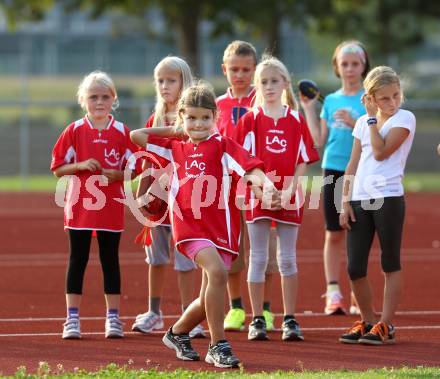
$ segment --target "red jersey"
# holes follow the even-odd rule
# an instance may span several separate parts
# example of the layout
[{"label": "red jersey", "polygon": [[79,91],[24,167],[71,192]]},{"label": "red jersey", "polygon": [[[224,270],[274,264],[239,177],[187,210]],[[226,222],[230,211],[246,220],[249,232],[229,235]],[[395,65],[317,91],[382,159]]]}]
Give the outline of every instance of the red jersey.
[{"label": "red jersey", "polygon": [[[112,231],[122,231],[124,227],[124,204],[120,201],[125,198],[122,181],[117,181],[107,184],[107,178],[98,172],[92,172],[85,170],[70,176],[65,198],[64,223],[65,228],[72,229],[82,229]],[[52,171],[61,166],[66,164],[84,161],[91,158],[95,159],[100,162],[102,168],[120,170],[124,170],[129,161],[130,157],[138,148],[131,141],[129,135],[129,129],[123,124],[110,116],[108,126],[102,130],[94,129],[87,116],[70,124],[63,132],[53,148],[51,167]],[[136,170],[132,160],[129,165],[130,170]]]},{"label": "red jersey", "polygon": [[195,240],[207,240],[212,242],[217,248],[233,254],[238,254],[238,243],[240,232],[240,211],[236,205],[234,193],[230,189],[235,188],[238,181],[245,173],[254,168],[263,168],[263,164],[260,159],[252,156],[246,150],[231,139],[215,133],[206,140],[197,144],[176,139],[161,138],[150,134],[146,149],[166,159],[172,163],[174,169],[171,181],[169,197],[169,205],[172,212],[171,221],[173,235],[177,248],[180,243]]},{"label": "red jersey", "polygon": [[[286,107],[284,116],[275,123],[273,118],[265,115],[263,109],[260,107],[244,115],[239,121],[234,139],[241,144],[252,154],[261,159],[264,163],[266,175],[272,172],[280,179],[274,181],[276,188],[280,190],[287,188],[293,178],[297,165],[304,162],[312,163],[320,159],[305,121],[299,112]],[[297,191],[287,207],[277,211],[262,209],[261,203],[246,212],[246,218],[248,222],[264,218],[286,223],[301,224],[303,208],[295,206],[302,203],[302,194]],[[252,206],[252,194],[247,190],[247,199]]]},{"label": "red jersey", "polygon": [[233,96],[231,88],[228,88],[226,93],[223,95],[218,97],[216,101],[218,110],[218,115],[217,126],[221,135],[233,138],[234,133],[239,119],[250,109],[252,101],[255,95],[255,88],[252,87],[248,95],[239,99]]}]

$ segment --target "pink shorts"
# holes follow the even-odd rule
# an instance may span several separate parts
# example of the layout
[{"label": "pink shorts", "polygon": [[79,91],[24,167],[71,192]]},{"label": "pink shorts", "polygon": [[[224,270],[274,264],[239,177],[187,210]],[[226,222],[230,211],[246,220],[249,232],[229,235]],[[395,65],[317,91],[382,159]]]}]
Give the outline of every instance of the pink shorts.
[{"label": "pink shorts", "polygon": [[[216,249],[215,245],[211,242],[206,240],[196,240],[192,241],[183,242],[178,245],[178,250],[184,255],[194,261],[196,256],[202,249],[209,248],[214,248]],[[227,270],[230,270],[233,258],[233,255],[229,253],[222,250],[217,250],[224,263]]]}]

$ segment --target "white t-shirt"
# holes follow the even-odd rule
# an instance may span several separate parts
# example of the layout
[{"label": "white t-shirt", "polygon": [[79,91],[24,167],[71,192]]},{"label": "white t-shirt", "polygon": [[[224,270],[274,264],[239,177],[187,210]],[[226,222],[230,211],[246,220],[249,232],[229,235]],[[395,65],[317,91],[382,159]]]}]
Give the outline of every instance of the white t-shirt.
[{"label": "white t-shirt", "polygon": [[379,161],[374,158],[370,137],[370,127],[367,123],[368,115],[361,116],[357,121],[353,131],[353,136],[360,141],[362,148],[360,160],[355,176],[352,198],[352,200],[362,200],[402,196],[404,192],[402,182],[407,158],[411,148],[416,127],[416,120],[414,115],[409,111],[401,109],[386,121],[379,132],[383,138],[387,136],[391,129],[401,127],[409,130],[410,133],[403,143],[393,154],[383,161]]}]

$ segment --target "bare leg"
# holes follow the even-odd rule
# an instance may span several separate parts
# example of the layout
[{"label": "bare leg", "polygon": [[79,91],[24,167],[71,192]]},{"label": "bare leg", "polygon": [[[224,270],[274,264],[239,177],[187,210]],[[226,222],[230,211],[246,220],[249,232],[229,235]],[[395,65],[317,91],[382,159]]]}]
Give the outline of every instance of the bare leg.
[{"label": "bare leg", "polygon": [[199,298],[193,301],[173,327],[173,333],[188,333],[206,317],[211,335],[211,344],[215,344],[218,340],[226,339],[223,328],[224,312],[224,302],[227,279],[227,273],[223,261],[215,248],[205,248],[200,251],[195,258],[196,263],[204,269],[202,285]]},{"label": "bare leg", "polygon": [[195,282],[194,284],[195,278],[196,270],[191,270],[189,271],[178,271],[177,275],[181,301],[182,307],[185,309],[194,299]]},{"label": "bare leg", "polygon": [[161,298],[162,296],[164,285],[166,273],[167,265],[149,265],[149,276],[148,280],[149,290],[149,298]]},{"label": "bare leg", "polygon": [[392,324],[393,319],[400,300],[403,282],[402,273],[401,271],[398,271],[390,273],[385,273],[385,282],[384,291],[383,308],[381,317],[381,321],[387,324]]},{"label": "bare leg", "polygon": [[82,295],[78,294],[66,294],[66,304],[67,308],[80,308],[81,298],[82,300]]},{"label": "bare leg", "polygon": [[325,240],[323,254],[326,283],[327,285],[331,282],[339,282],[340,275],[341,257],[343,247],[344,243],[345,231],[325,231]]},{"label": "bare leg", "polygon": [[275,276],[274,273],[267,273],[265,274],[264,293],[263,298],[263,302],[271,302],[272,296],[273,281]]},{"label": "bare leg", "polygon": [[260,316],[263,314],[263,309],[264,289],[265,283],[263,282],[259,283],[253,282],[249,282],[248,284],[249,292],[251,303],[253,315],[253,317]]},{"label": "bare leg", "polygon": [[120,295],[118,294],[105,294],[105,298],[106,302],[107,310],[111,309],[115,309],[119,310],[120,306]]},{"label": "bare leg", "polygon": [[296,306],[297,295],[298,283],[298,274],[287,276],[281,276],[282,292],[283,297],[284,315],[294,315]]},{"label": "bare leg", "polygon": [[229,298],[230,300],[240,298],[242,297],[241,284],[241,272],[237,272],[233,273],[229,273],[228,275],[227,286]]},{"label": "bare leg", "polygon": [[360,309],[361,315],[363,321],[371,323],[375,323],[377,320],[373,307],[372,302],[372,294],[370,285],[367,277],[364,277],[350,282],[352,290],[354,293],[358,303]]}]

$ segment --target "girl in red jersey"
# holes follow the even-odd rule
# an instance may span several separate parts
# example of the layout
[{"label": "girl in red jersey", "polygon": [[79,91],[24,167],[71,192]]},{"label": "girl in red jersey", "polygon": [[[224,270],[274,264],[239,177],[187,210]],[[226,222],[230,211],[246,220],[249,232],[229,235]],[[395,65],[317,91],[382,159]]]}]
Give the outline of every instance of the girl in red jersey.
[{"label": "girl in red jersey", "polygon": [[[317,161],[319,157],[314,147],[306,122],[298,112],[292,89],[290,76],[284,64],[274,57],[266,56],[257,66],[255,75],[256,99],[253,109],[241,118],[237,127],[235,139],[254,155],[264,162],[266,174],[273,180],[277,189],[282,191],[282,209],[276,211],[259,206],[248,209],[246,214],[250,243],[250,258],[248,274],[248,283],[253,315],[253,320],[249,326],[248,340],[267,340],[266,326],[262,307],[264,295],[265,272],[268,259],[268,242],[271,223],[275,221],[278,235],[280,248],[277,258],[281,278],[284,312],[284,320],[282,324],[282,340],[303,340],[303,336],[294,315],[296,303],[297,287],[296,242],[303,211],[301,195],[297,188],[299,178],[305,174],[307,164]],[[251,195],[250,204],[254,201]]]},{"label": "girl in red jersey", "polygon": [[[162,294],[165,282],[167,269],[170,262],[170,256],[171,228],[167,210],[163,213],[152,215],[147,213],[142,206],[139,211],[157,226],[150,228],[151,244],[145,246],[146,258],[148,265],[148,311],[138,315],[132,326],[132,330],[143,333],[149,333],[155,330],[164,328],[163,317],[161,309]],[[169,127],[175,124],[177,102],[183,90],[189,87],[192,83],[192,75],[188,64],[181,58],[174,56],[170,56],[161,60],[154,69],[154,78],[157,100],[154,113],[150,117],[145,126],[149,128],[154,127]],[[185,309],[194,299],[194,285],[196,264],[181,254],[176,249],[172,249],[174,257],[174,267],[177,272],[182,309]],[[147,159],[144,164],[144,172],[154,175],[142,175],[139,184],[136,196],[141,198],[147,191],[152,183],[153,177],[158,175],[161,167],[157,167],[161,160],[153,159],[154,163]],[[190,332],[191,337],[204,337],[205,333],[201,325],[197,325],[195,329]]]},{"label": "girl in red jersey", "polygon": [[[168,331],[163,338],[164,345],[175,350],[178,358],[185,360],[199,360],[199,354],[193,350],[189,337],[189,331],[206,318],[209,326],[211,341],[205,361],[218,367],[238,367],[239,361],[232,352],[223,330],[224,300],[227,278],[227,269],[237,255],[240,224],[240,210],[234,205],[235,195],[229,193],[230,188],[235,188],[240,178],[244,176],[252,182],[254,190],[260,199],[263,195],[260,187],[267,179],[261,169],[263,163],[229,138],[220,136],[216,130],[215,120],[217,112],[214,92],[204,85],[198,85],[189,88],[183,93],[178,105],[178,123],[187,139],[165,138],[183,134],[174,128],[161,128],[139,129],[131,133],[132,141],[172,163],[173,171],[170,181],[169,200],[173,237],[179,251],[196,262],[203,270],[202,285],[199,297],[188,307],[180,318]],[[280,203],[279,195],[268,205],[278,209]],[[268,182],[267,186],[274,192],[273,184]]]},{"label": "girl in red jersey", "polygon": [[[67,270],[66,287],[67,318],[64,327],[62,337],[66,339],[76,339],[81,338],[79,310],[82,295],[83,279],[89,256],[92,232],[96,230],[99,247],[99,253],[104,279],[104,289],[107,308],[107,316],[105,326],[105,338],[123,338],[123,327],[119,319],[120,291],[119,243],[124,224],[124,206],[121,201],[124,197],[123,187],[124,171],[132,153],[137,147],[130,141],[128,128],[122,123],[114,119],[110,112],[119,105],[114,83],[106,73],[95,70],[84,78],[78,89],[78,102],[86,112],[85,117],[70,124],[60,136],[53,149],[51,169],[57,177],[69,175],[69,182],[66,198],[64,225],[68,232],[70,245],[70,257]],[[131,163],[129,168],[133,171],[134,167]]]}]

